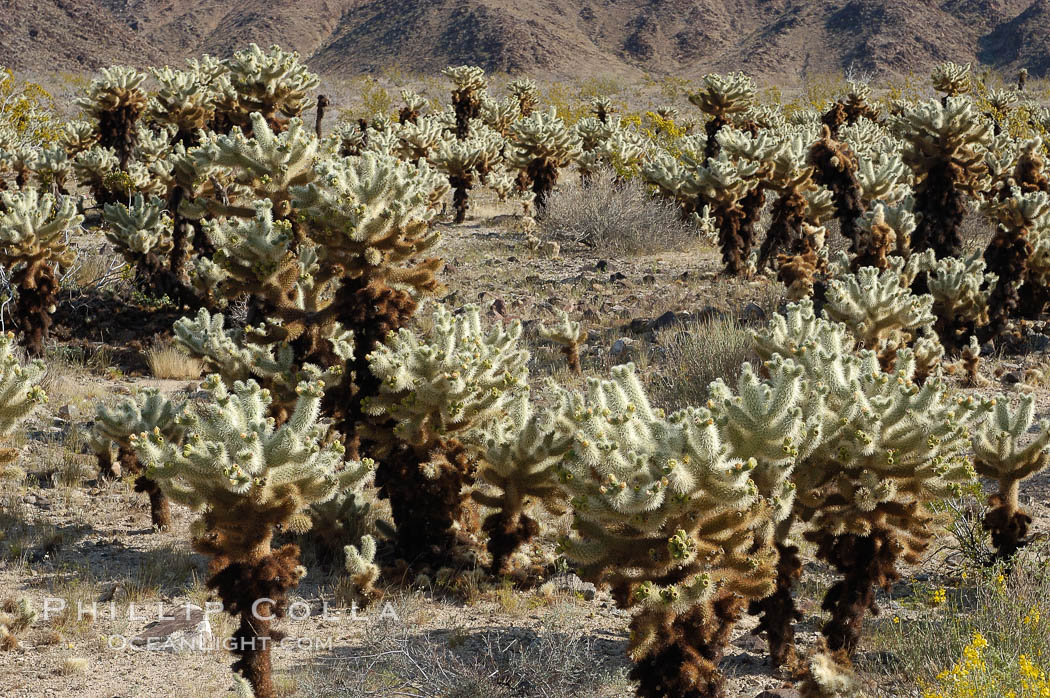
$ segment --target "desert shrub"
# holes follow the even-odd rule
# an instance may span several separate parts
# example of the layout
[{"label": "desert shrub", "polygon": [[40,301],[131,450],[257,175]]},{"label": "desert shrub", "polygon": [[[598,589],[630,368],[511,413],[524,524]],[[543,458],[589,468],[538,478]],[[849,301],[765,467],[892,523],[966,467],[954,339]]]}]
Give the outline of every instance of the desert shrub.
[{"label": "desert shrub", "polygon": [[194,379],[200,377],[202,370],[202,363],[200,359],[189,356],[186,351],[175,345],[162,343],[154,346],[144,352],[144,356],[151,373],[155,378],[180,380],[185,379]]},{"label": "desert shrub", "polygon": [[661,362],[662,370],[652,380],[654,402],[668,409],[678,409],[688,405],[703,404],[707,399],[708,385],[719,377],[729,383],[735,382],[744,362],[758,360],[753,348],[750,332],[735,319],[720,318],[672,327],[659,333],[657,340],[665,355]]},{"label": "desert shrub", "polygon": [[1013,574],[1007,574],[1000,566],[964,573],[959,580],[959,588],[929,590],[918,617],[908,620],[895,615],[882,621],[878,638],[884,656],[894,656],[894,664],[875,668],[892,674],[894,678],[911,677],[921,686],[923,698],[943,698],[1009,696],[1039,696],[1049,689],[1050,651],[1050,566],[1047,559],[1048,548],[1045,544],[1031,547],[1018,556]]},{"label": "desert shrub", "polygon": [[577,242],[603,253],[643,254],[685,248],[698,240],[697,229],[682,220],[677,208],[673,203],[654,198],[640,182],[619,180],[611,169],[603,168],[585,185],[577,181],[568,182],[550,195],[541,224],[543,231],[549,236]]}]

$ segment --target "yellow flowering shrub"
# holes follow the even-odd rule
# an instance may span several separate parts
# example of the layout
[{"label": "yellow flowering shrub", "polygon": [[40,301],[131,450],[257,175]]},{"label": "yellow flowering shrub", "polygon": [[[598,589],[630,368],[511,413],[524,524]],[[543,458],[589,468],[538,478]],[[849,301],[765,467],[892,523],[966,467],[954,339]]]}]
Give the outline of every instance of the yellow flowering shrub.
[{"label": "yellow flowering shrub", "polygon": [[53,113],[53,98],[43,87],[35,83],[18,79],[10,69],[0,65],[0,151],[6,147],[16,147],[26,145],[46,145],[58,138],[61,128]]}]

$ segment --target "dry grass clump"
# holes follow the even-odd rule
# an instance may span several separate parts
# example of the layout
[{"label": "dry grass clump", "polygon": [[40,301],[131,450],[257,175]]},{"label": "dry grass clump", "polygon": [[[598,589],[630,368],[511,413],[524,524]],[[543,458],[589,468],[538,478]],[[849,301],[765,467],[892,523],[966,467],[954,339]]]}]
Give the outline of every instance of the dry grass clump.
[{"label": "dry grass clump", "polygon": [[750,332],[733,318],[719,318],[675,326],[662,331],[657,336],[658,353],[664,354],[657,363],[659,371],[650,381],[655,403],[668,409],[677,409],[690,405],[702,404],[707,400],[709,383],[720,378],[732,384],[739,374],[742,364],[749,361],[757,362],[758,358],[753,349]]},{"label": "dry grass clump", "polygon": [[918,609],[916,618],[893,616],[882,619],[872,643],[879,652],[868,655],[891,659],[863,667],[882,675],[882,684],[917,683],[925,698],[990,698],[1011,695],[1045,695],[1050,689],[1050,547],[1046,542],[1028,547],[1016,557],[1012,571],[999,566],[969,570],[915,595],[913,602]]},{"label": "dry grass clump", "polygon": [[585,184],[575,178],[558,187],[549,197],[540,224],[540,236],[579,243],[604,253],[643,254],[682,249],[698,243],[699,229],[683,220],[677,207],[672,203],[653,197],[644,184],[637,180],[620,181],[613,170],[603,168]]},{"label": "dry grass clump", "polygon": [[151,373],[157,379],[192,380],[200,377],[202,370],[202,364],[200,360],[189,355],[173,344],[167,343],[154,345],[144,353],[145,358]]},{"label": "dry grass clump", "polygon": [[614,641],[594,639],[575,629],[546,628],[538,631],[521,629],[467,631],[462,629],[416,634],[400,622],[377,622],[367,624],[366,638],[349,656],[340,656],[338,662],[315,668],[297,677],[300,690],[306,695],[347,696],[374,695],[439,695],[460,698],[509,698],[513,696],[540,695],[556,698],[623,695],[625,689],[623,652],[609,652],[613,648],[600,646]]}]

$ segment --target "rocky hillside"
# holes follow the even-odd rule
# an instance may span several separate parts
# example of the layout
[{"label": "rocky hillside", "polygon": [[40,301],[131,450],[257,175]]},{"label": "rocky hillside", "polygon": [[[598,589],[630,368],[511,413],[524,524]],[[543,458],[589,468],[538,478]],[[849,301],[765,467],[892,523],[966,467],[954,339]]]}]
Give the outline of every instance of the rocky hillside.
[{"label": "rocky hillside", "polygon": [[491,70],[567,76],[603,73],[635,74],[641,71],[697,76],[712,70],[742,69],[763,77],[796,82],[802,75],[837,70],[851,65],[881,74],[921,71],[942,60],[974,61],[1012,72],[1023,65],[1036,77],[1050,73],[1050,0],[513,0],[238,0],[0,0],[0,63],[24,70],[91,70],[113,62],[151,63],[174,62],[204,52],[223,55],[251,41],[296,48],[322,72],[352,74],[392,67],[429,73],[452,63],[477,63]]}]

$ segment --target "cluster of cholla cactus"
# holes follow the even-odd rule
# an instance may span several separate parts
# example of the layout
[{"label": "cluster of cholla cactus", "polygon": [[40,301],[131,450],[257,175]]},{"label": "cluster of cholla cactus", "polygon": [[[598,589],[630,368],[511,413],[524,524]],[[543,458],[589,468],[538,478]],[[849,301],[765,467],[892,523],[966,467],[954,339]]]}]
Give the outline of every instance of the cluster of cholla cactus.
[{"label": "cluster of cholla cactus", "polygon": [[228,386],[215,374],[203,383],[209,399],[192,404],[174,422],[186,433],[180,444],[157,430],[130,437],[130,443],[147,467],[146,476],[157,482],[170,499],[202,513],[192,529],[195,548],[211,557],[209,587],[217,592],[227,612],[241,620],[234,637],[237,659],[232,668],[247,679],[257,697],[270,698],[276,695],[271,674],[270,648],[283,636],[271,623],[284,614],[288,593],[305,574],[296,544],[287,544],[275,550],[271,547],[278,527],[301,531],[309,526],[308,508],[358,484],[368,472],[367,462],[345,462],[341,444],[326,439],[327,428],[318,423],[324,387],[316,382],[299,384],[299,400],[285,423],[278,428],[267,414],[271,395],[252,381]]},{"label": "cluster of cholla cactus", "polygon": [[466,542],[477,527],[465,488],[473,482],[475,441],[471,435],[501,416],[527,386],[527,351],[520,347],[521,325],[484,329],[479,308],[468,305],[458,317],[441,306],[434,312],[432,328],[424,338],[405,328],[393,334],[367,354],[371,373],[380,381],[378,394],[367,398],[363,406],[368,415],[388,418],[388,425],[368,429],[368,436],[376,442],[374,456],[379,463],[375,482],[389,500],[398,534],[398,548],[406,560],[446,561],[458,542]]},{"label": "cluster of cholla cactus", "polygon": [[[954,494],[979,474],[999,483],[984,521],[999,558],[1008,559],[1029,540],[1030,517],[1019,504],[1019,483],[1047,466],[1050,429],[1033,429],[1033,403],[963,397],[948,386],[944,355],[959,356],[972,384],[984,342],[1002,340],[1050,305],[1050,186],[1042,141],[1013,134],[1023,107],[1036,132],[1050,123],[1013,91],[982,95],[967,66],[943,65],[932,78],[943,99],[879,109],[867,85],[853,84],[824,112],[757,104],[755,83],[743,74],[707,75],[689,100],[707,116],[702,130],[665,107],[638,120],[599,96],[587,116],[542,106],[535,82],[517,79],[497,96],[478,66],[448,68],[453,103],[446,108],[406,89],[401,110],[323,129],[328,99],[312,93],[320,81],[293,53],[253,45],[223,61],[207,56],[147,73],[119,66],[104,70],[79,103],[84,115],[45,147],[17,147],[0,137],[0,202],[0,260],[15,284],[12,318],[30,354],[42,355],[61,276],[74,260],[68,238],[86,218],[124,259],[140,290],[188,309],[174,327],[175,341],[206,366],[208,398],[183,405],[150,390],[98,412],[91,442],[104,469],[136,476],[136,489],[150,494],[154,525],[169,525],[168,500],[199,510],[193,544],[212,558],[211,586],[240,620],[237,669],[262,698],[274,695],[268,643],[281,635],[272,626],[303,573],[296,545],[274,546],[276,532],[312,533],[338,559],[357,602],[378,600],[388,545],[410,566],[487,565],[491,574],[531,583],[546,574],[531,543],[541,532],[541,511],[572,514],[572,529],[559,546],[586,579],[610,585],[617,604],[633,613],[629,649],[642,696],[719,696],[727,636],[745,609],[758,616],[775,664],[794,663],[795,583],[801,575],[804,537],[840,577],[825,596],[824,650],[809,659],[805,691],[828,694],[855,683],[847,670],[876,591],[896,580],[898,564],[916,562],[935,533],[930,502]],[[798,300],[753,340],[763,365],[744,367],[736,384],[712,383],[706,404],[667,415],[651,405],[632,366],[616,367],[611,380],[589,379],[582,393],[555,387],[541,397],[531,389],[520,324],[485,326],[479,308],[437,309],[424,332],[410,322],[423,299],[440,291],[437,222],[448,196],[460,224],[480,186],[542,210],[569,167],[590,187],[601,170],[621,181],[637,176],[705,232],[716,233],[726,274],[775,274]],[[43,398],[40,363],[20,363],[9,339],[0,339],[0,436],[8,437]],[[576,375],[586,331],[566,314],[538,334],[561,348]],[[964,217],[980,216],[995,229],[986,249],[963,249]],[[360,487],[374,471],[378,494],[390,500],[394,527],[378,523]],[[559,243],[525,234],[529,246],[553,257]],[[834,254],[826,239],[836,225],[850,245]],[[14,462],[14,449],[3,449],[0,466]],[[312,126],[301,117],[316,104]]]},{"label": "cluster of cholla cactus", "polygon": [[[911,349],[899,349],[892,371],[884,369],[874,351],[852,349],[855,341],[844,326],[815,316],[810,302],[789,305],[785,316],[776,316],[768,329],[755,334],[755,347],[761,357],[786,356],[803,367],[809,388],[826,412],[819,432],[810,439],[806,453],[794,470],[795,497],[792,518],[805,526],[804,536],[817,545],[817,556],[832,565],[843,577],[827,591],[823,606],[831,615],[821,630],[834,663],[845,671],[859,641],[864,615],[875,608],[875,588],[887,588],[899,577],[898,562],[916,563],[934,535],[931,501],[958,493],[975,476],[967,455],[970,445],[970,429],[991,404],[954,393],[940,377],[929,378],[920,386],[915,382],[916,360]],[[776,618],[789,624],[796,615],[789,595]],[[811,671],[810,679],[819,683],[831,680],[822,663],[819,671]],[[770,640],[791,637],[789,632],[770,633]],[[789,653],[783,648],[773,656],[788,657]]]},{"label": "cluster of cholla cactus", "polygon": [[16,355],[13,332],[0,337],[0,480],[7,478],[17,478],[22,472],[15,464],[19,454],[19,448],[5,444],[28,418],[48,399],[40,385],[46,370],[44,363],[38,359],[28,363],[21,362]]},{"label": "cluster of cholla cactus", "polygon": [[146,432],[161,436],[176,446],[181,442],[184,430],[178,419],[187,404],[183,401],[171,400],[155,389],[146,388],[112,408],[100,405],[95,416],[95,423],[89,436],[89,444],[97,455],[101,477],[137,476],[134,482],[134,491],[148,494],[150,501],[152,526],[161,530],[169,528],[172,523],[169,500],[155,480],[146,475],[132,445],[132,437]]},{"label": "cluster of cholla cactus", "polygon": [[557,471],[575,517],[572,531],[561,547],[585,577],[610,584],[616,604],[633,610],[629,651],[636,664],[631,676],[640,682],[639,695],[720,696],[722,679],[717,667],[731,630],[749,601],[759,601],[773,592],[776,564],[775,525],[790,512],[793,489],[787,481],[806,428],[800,413],[801,371],[791,362],[772,361],[768,367],[771,378],[765,382],[746,367],[736,396],[722,385],[706,408],[688,408],[669,416],[651,406],[632,365],[615,367],[611,381],[590,380],[585,394],[563,393],[559,419],[571,436],[571,445]]},{"label": "cluster of cholla cactus", "polygon": [[69,233],[83,221],[83,216],[77,213],[75,203],[71,197],[42,194],[32,188],[19,192],[5,192],[0,195],[0,265],[11,271],[11,278],[18,291],[12,314],[16,327],[20,330],[22,343],[30,354],[40,357],[44,352],[44,341],[52,322],[51,314],[55,311],[60,276],[73,262],[75,254],[69,247]]}]

